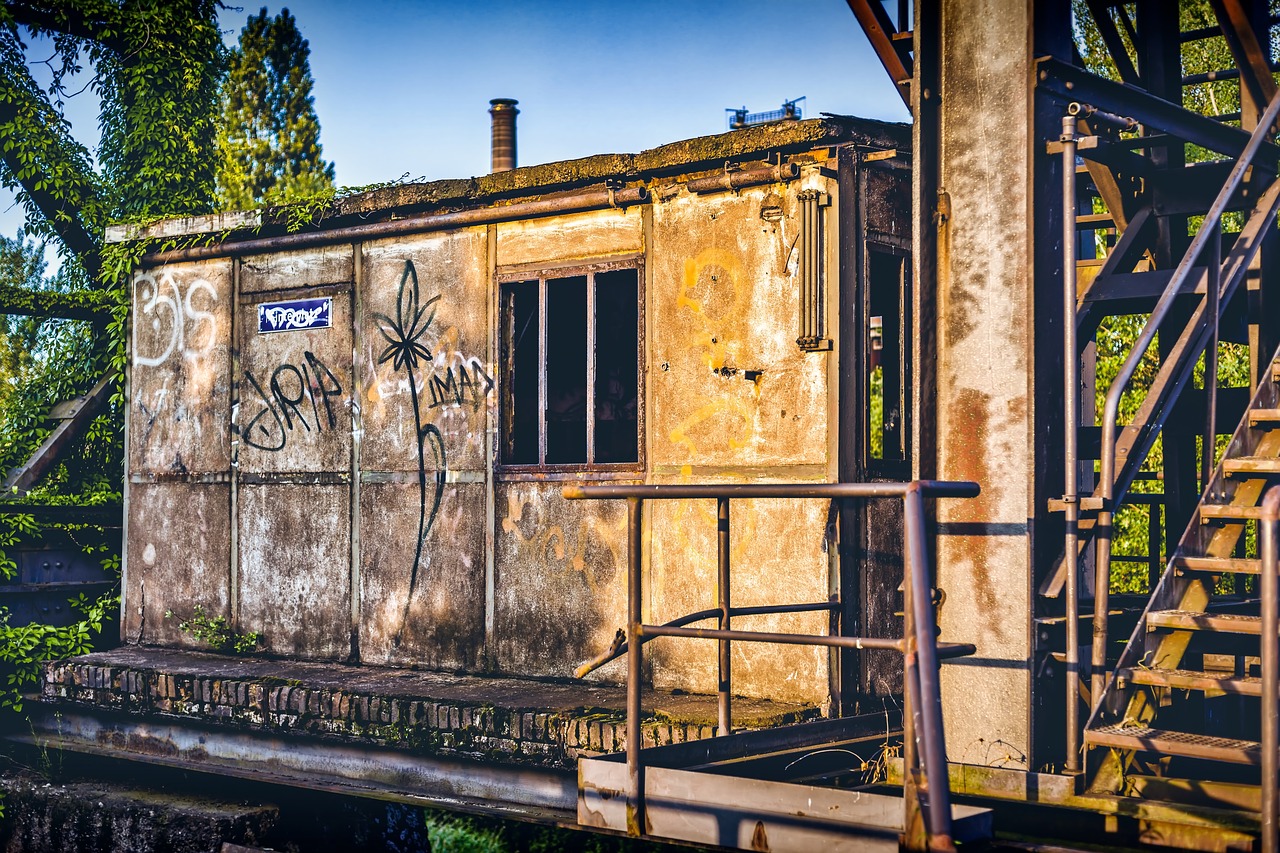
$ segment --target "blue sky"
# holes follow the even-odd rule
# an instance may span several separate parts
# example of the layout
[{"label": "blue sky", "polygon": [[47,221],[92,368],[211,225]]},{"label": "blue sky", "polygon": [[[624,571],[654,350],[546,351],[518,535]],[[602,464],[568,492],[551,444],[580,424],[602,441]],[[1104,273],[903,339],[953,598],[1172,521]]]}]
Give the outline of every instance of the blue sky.
[{"label": "blue sky", "polygon": [[[303,0],[287,4],[310,43],[315,100],[325,158],[334,161],[339,185],[362,185],[401,177],[434,179],[485,174],[489,165],[489,100],[501,96],[519,99],[518,142],[521,166],[610,152],[635,152],[667,142],[726,130],[724,108],[744,105],[753,111],[778,109],[784,100],[806,96],[806,116],[828,111],[903,122],[909,117],[844,0],[653,0],[649,2],[469,0],[463,2],[367,0],[361,3]],[[85,93],[67,108],[75,134],[92,147],[97,144],[96,106]],[[260,3],[223,11],[220,20],[229,45]],[[7,197],[0,208],[0,232],[11,234],[21,225],[21,213]]]}]

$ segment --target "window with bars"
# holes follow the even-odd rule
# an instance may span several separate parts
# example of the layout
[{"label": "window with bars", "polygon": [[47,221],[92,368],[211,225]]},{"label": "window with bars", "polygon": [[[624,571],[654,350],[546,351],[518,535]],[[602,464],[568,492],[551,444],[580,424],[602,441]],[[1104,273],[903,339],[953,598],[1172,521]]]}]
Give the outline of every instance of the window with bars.
[{"label": "window with bars", "polygon": [[565,471],[633,469],[641,463],[641,276],[637,260],[506,276],[500,279],[502,322],[502,413],[501,464],[514,470]]}]

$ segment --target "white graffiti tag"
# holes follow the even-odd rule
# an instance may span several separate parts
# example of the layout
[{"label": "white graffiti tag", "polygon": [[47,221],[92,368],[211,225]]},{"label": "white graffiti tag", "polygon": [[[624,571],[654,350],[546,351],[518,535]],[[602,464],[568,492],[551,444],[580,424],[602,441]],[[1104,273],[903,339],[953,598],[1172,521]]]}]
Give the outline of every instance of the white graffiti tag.
[{"label": "white graffiti tag", "polygon": [[166,346],[156,354],[145,354],[139,350],[139,333],[134,335],[134,363],[141,366],[158,366],[177,353],[188,359],[198,358],[214,344],[215,318],[212,313],[196,307],[192,299],[199,293],[205,294],[211,302],[216,303],[218,295],[213,285],[203,278],[194,278],[184,290],[172,272],[164,272],[158,279],[150,274],[140,274],[135,281],[136,322],[138,326],[149,320],[158,340],[163,340],[163,330],[167,325],[169,332]]}]

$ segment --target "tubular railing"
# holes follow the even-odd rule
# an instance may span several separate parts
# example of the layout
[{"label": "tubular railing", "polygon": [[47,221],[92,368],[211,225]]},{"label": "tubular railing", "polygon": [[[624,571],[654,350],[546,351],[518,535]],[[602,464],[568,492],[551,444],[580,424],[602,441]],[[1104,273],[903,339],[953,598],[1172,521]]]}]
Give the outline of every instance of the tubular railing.
[{"label": "tubular railing", "polygon": [[1280,524],[1280,486],[1274,486],[1264,496],[1259,534],[1260,555],[1262,564],[1260,581],[1261,617],[1260,653],[1261,661],[1261,723],[1262,781],[1261,804],[1263,853],[1277,853],[1280,849],[1280,593],[1280,580],[1278,576],[1277,535]]},{"label": "tubular railing", "polygon": [[[980,494],[976,482],[915,481],[906,483],[860,483],[749,485],[605,485],[564,487],[563,494],[568,499],[627,499],[628,505],[628,621],[625,638],[620,637],[609,651],[578,669],[579,676],[624,654],[628,655],[626,753],[628,772],[628,834],[644,835],[645,807],[641,691],[644,643],[661,636],[717,640],[719,656],[718,699],[719,735],[732,732],[732,701],[731,644],[736,641],[901,651],[904,656],[904,685],[907,708],[904,717],[904,847],[908,849],[953,850],[950,795],[939,682],[939,660],[975,654],[973,644],[939,643],[931,594],[932,585],[925,515],[925,498],[969,498]],[[731,623],[734,616],[833,610],[840,606],[829,602],[733,608],[731,603],[730,500],[760,498],[854,500],[898,498],[904,505],[904,630],[902,639],[733,630]],[[642,616],[642,552],[645,500],[714,499],[717,503],[718,548],[717,607],[693,613],[661,625],[644,624]],[[716,618],[716,628],[690,628],[691,623]],[[925,794],[925,820],[921,822],[920,792]]]},{"label": "tubular railing", "polygon": [[[1274,219],[1280,198],[1280,182],[1274,182],[1257,197],[1252,216],[1222,263],[1222,218],[1272,135],[1280,112],[1280,96],[1270,103],[1162,293],[1107,394],[1102,415],[1101,461],[1097,496],[1101,498],[1095,530],[1096,563],[1091,669],[1091,700],[1095,711],[1102,699],[1108,674],[1106,668],[1107,623],[1113,517],[1164,422],[1169,405],[1187,384],[1199,354],[1213,347],[1206,359],[1206,376],[1216,377],[1216,346],[1220,316],[1260,248],[1262,234]],[[1122,448],[1118,420],[1121,397],[1178,298],[1188,292],[1198,262],[1206,265],[1206,297],[1176,341],[1174,355],[1161,367],[1132,424],[1126,427]],[[1074,258],[1075,197],[1064,198],[1064,214],[1073,233],[1064,285],[1064,307],[1070,303],[1069,320],[1075,312]],[[1216,427],[1216,379],[1206,381],[1207,399],[1203,467],[1211,471]],[[1074,545],[1079,497],[1068,496],[1067,545]],[[1067,626],[1075,625],[1079,614],[1073,589],[1068,586]],[[1064,356],[1072,366],[1078,358],[1073,334],[1064,339]],[[1073,580],[1077,563],[1073,549],[1066,552],[1069,584]],[[1068,744],[1078,743],[1077,723],[1069,712]],[[1076,459],[1068,459],[1068,471],[1074,473]],[[1074,173],[1074,145],[1072,149],[1071,166],[1063,169]],[[1117,455],[1125,456],[1117,476]],[[1071,400],[1080,392],[1066,389]],[[1068,704],[1075,701],[1074,693],[1068,693]],[[1070,436],[1079,423],[1067,428]],[[1064,189],[1072,189],[1064,178]]]}]

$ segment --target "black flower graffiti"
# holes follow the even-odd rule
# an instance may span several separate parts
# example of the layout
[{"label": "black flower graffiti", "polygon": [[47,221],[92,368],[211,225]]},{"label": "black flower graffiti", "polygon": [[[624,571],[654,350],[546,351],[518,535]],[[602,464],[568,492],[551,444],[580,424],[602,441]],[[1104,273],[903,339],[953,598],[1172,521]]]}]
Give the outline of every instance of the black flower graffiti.
[{"label": "black flower graffiti", "polygon": [[[435,317],[434,304],[441,298],[438,294],[420,305],[418,276],[412,261],[406,261],[399,285],[396,320],[379,313],[372,314],[388,344],[377,359],[379,364],[391,362],[394,370],[407,373],[416,429],[420,500],[418,537],[402,621],[394,639],[395,645],[399,644],[407,621],[409,606],[415,590],[425,541],[434,522],[442,497],[445,480],[446,460],[442,434],[434,424],[423,424],[417,387],[417,371],[420,363],[432,361],[432,355],[423,340]],[[429,443],[434,463],[434,493],[428,510],[427,447]]]}]

